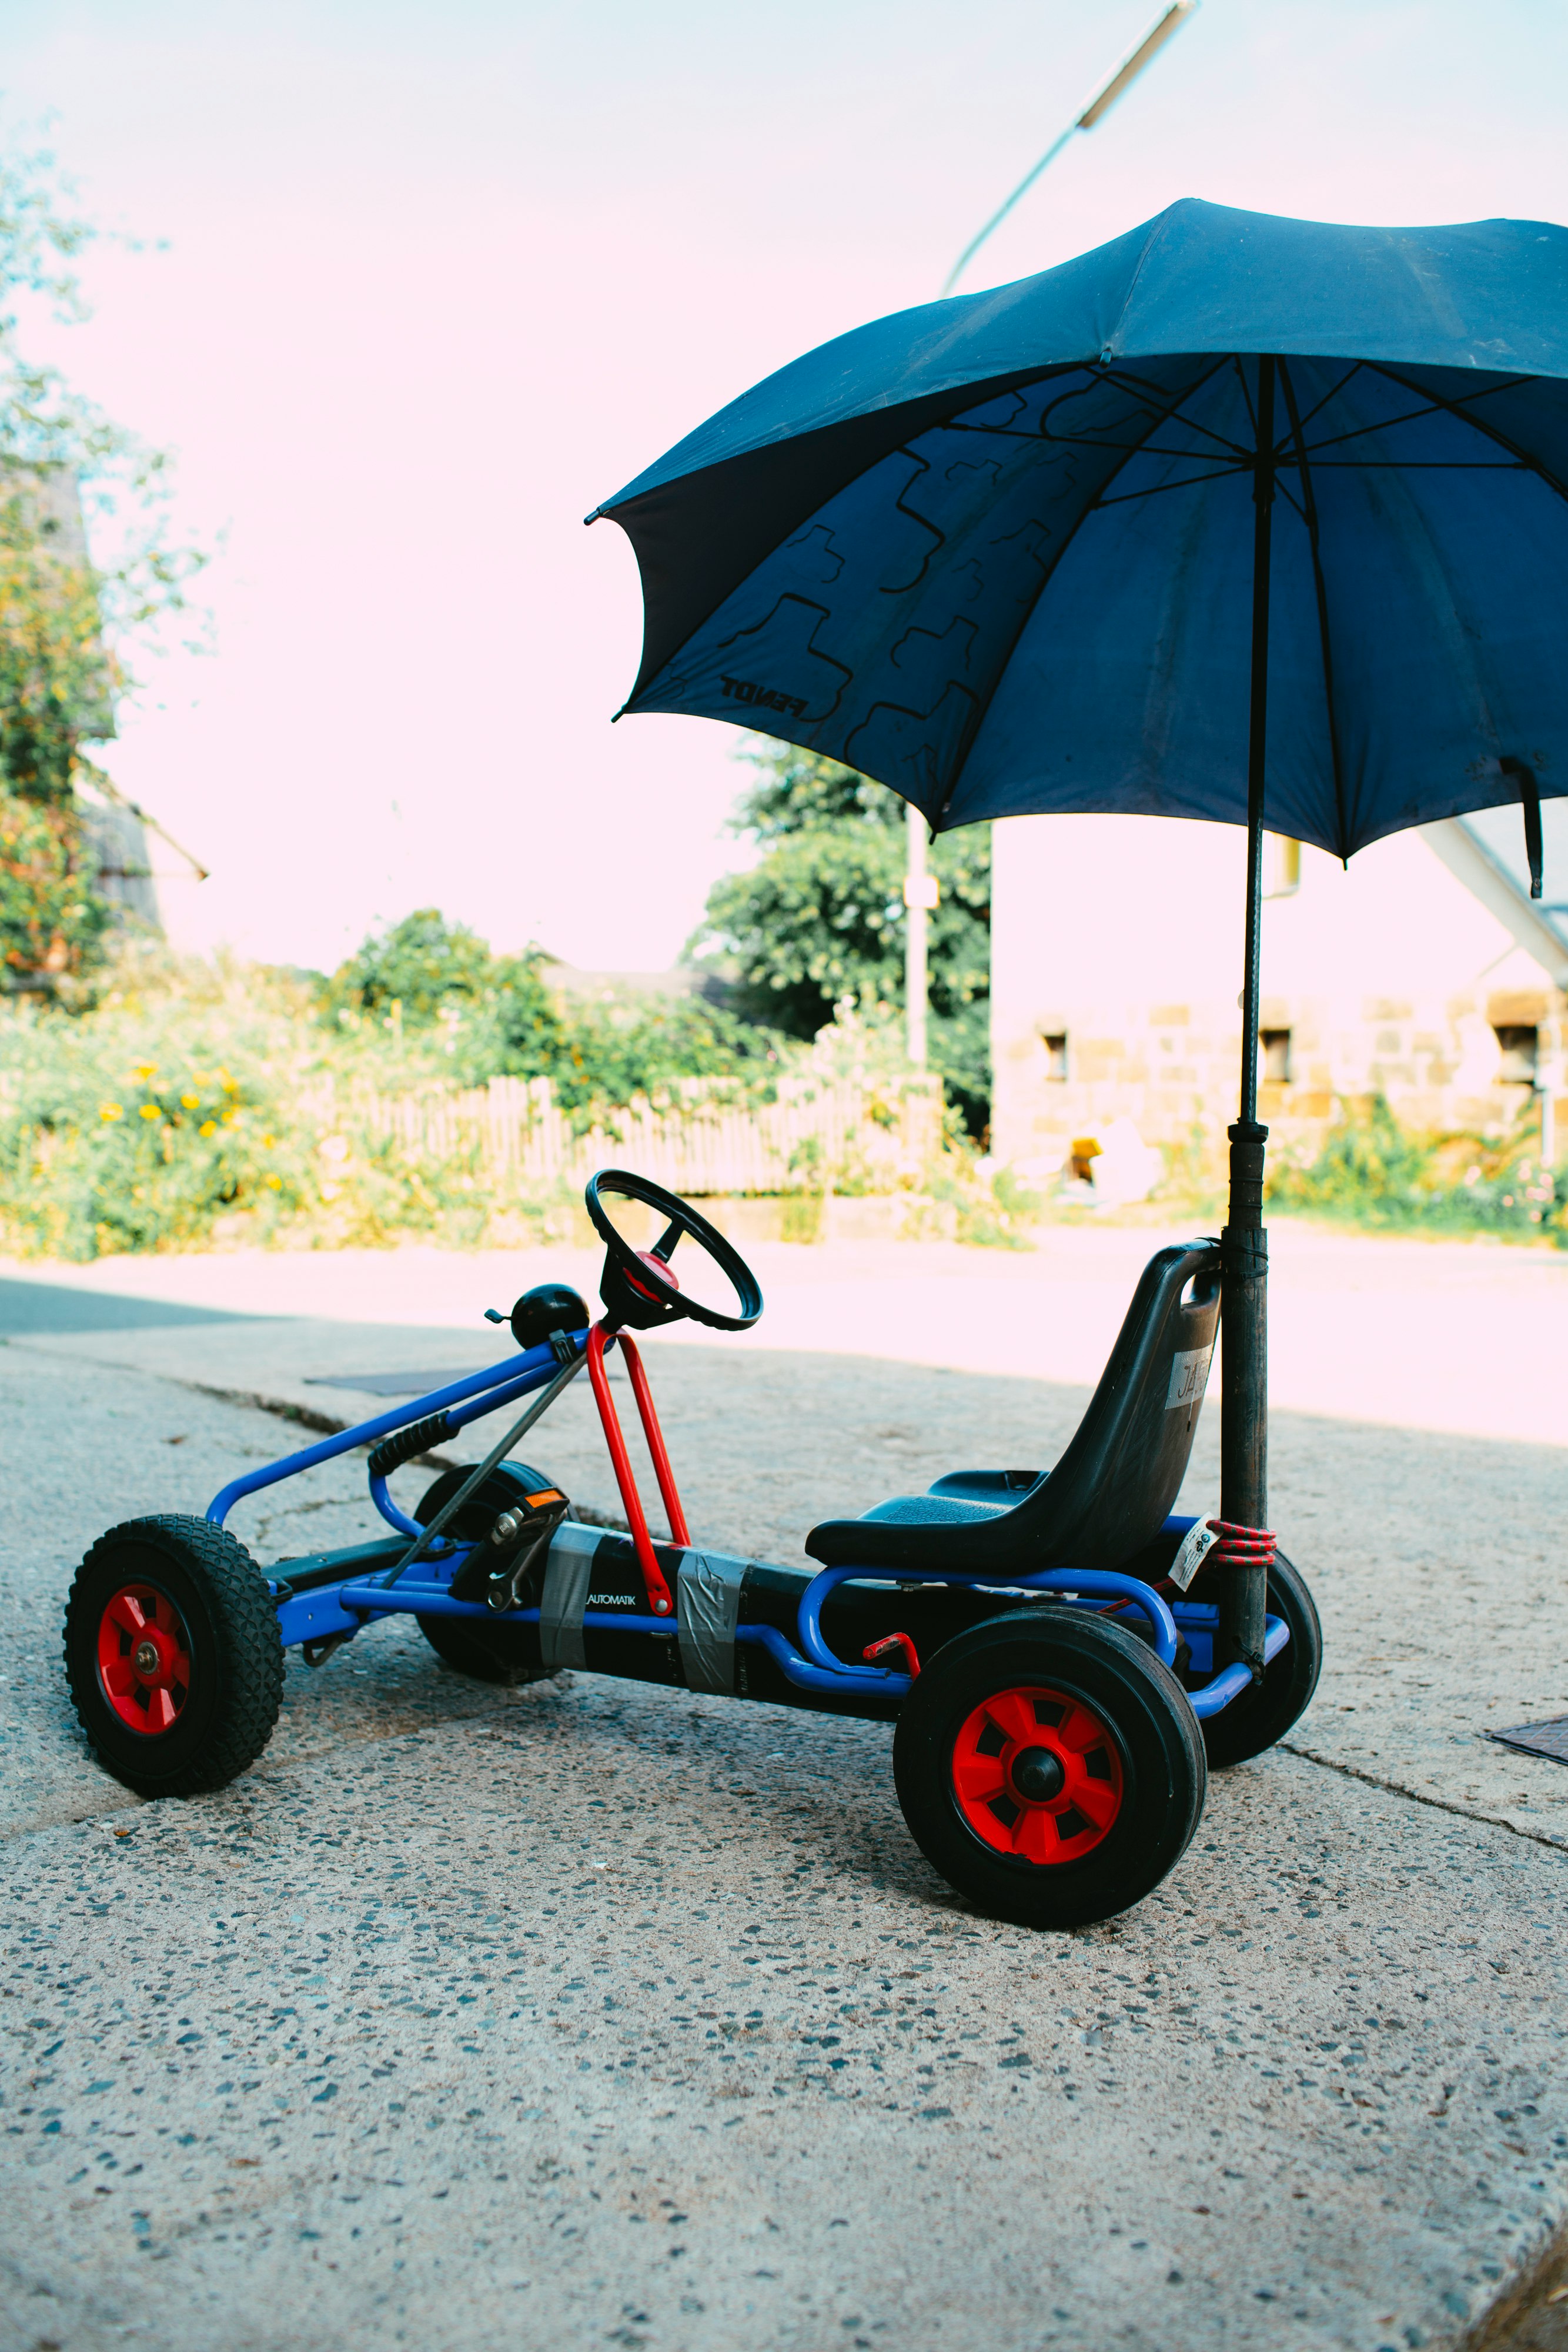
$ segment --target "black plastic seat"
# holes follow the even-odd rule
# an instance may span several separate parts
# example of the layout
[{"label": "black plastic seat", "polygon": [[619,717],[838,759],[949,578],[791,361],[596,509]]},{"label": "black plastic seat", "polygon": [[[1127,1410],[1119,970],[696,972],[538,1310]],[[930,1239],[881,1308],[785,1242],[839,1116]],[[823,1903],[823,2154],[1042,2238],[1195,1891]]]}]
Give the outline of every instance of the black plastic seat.
[{"label": "black plastic seat", "polygon": [[1155,1542],[1186,1475],[1220,1314],[1219,1255],[1216,1244],[1202,1241],[1159,1250],[1145,1269],[1100,1382],[1079,1428],[1057,1465],[1046,1474],[1013,1470],[957,1472],[939,1479],[925,1495],[895,1496],[858,1519],[825,1521],[811,1531],[804,1549],[822,1565],[935,1576],[956,1572],[1006,1578],[1065,1566],[1099,1570],[1121,1569]]}]

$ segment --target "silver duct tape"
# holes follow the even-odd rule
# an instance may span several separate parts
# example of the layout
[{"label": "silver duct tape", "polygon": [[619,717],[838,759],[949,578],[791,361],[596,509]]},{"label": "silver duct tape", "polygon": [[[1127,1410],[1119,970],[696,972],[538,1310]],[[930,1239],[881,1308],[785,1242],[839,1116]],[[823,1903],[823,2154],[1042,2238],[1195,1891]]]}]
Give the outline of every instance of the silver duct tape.
[{"label": "silver duct tape", "polygon": [[594,1560],[605,1535],[602,1530],[565,1520],[552,1538],[541,1598],[539,1624],[541,1661],[547,1669],[585,1666],[582,1616],[587,1604]]},{"label": "silver duct tape", "polygon": [[735,1693],[735,1640],[742,1588],[749,1563],[722,1556],[702,1554],[695,1550],[685,1553],[681,1561],[677,1588],[679,1641],[685,1680],[691,1689],[726,1695]]}]

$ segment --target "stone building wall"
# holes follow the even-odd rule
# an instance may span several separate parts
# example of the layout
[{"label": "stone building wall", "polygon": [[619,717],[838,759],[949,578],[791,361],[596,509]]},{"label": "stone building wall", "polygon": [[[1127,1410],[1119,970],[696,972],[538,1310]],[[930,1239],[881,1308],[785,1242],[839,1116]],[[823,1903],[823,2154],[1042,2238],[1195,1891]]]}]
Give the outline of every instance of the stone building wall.
[{"label": "stone building wall", "polygon": [[[1115,1118],[1130,1118],[1145,1142],[1217,1168],[1238,1103],[1244,843],[1233,829],[1145,819],[1030,817],[996,825],[993,916],[993,1154],[1039,1175],[1061,1167],[1074,1139],[1103,1136]],[[1506,1129],[1532,1101],[1531,1077],[1561,1092],[1568,1038],[1568,999],[1418,835],[1405,835],[1364,852],[1347,874],[1318,852],[1299,853],[1299,881],[1271,895],[1265,908],[1260,1112],[1279,1141],[1315,1147],[1342,1104],[1384,1095],[1403,1121],[1419,1130]],[[1532,1032],[1533,1069],[1517,1033]],[[1282,848],[1273,881],[1290,877]]]}]

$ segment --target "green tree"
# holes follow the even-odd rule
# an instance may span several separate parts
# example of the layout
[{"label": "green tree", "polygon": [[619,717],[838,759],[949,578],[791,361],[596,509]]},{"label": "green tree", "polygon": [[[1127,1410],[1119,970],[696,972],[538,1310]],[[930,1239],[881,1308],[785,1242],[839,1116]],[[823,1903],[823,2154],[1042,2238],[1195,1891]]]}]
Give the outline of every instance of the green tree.
[{"label": "green tree", "polygon": [[371,934],[333,978],[332,992],[336,1003],[371,1014],[386,1013],[395,1005],[405,1026],[421,1029],[436,1022],[447,1007],[480,1003],[492,984],[495,959],[487,943],[466,926],[449,923],[436,908],[417,909],[380,934]]},{"label": "green tree", "polygon": [[[757,841],[764,854],[749,870],[723,877],[710,892],[704,921],[688,945],[687,955],[727,967],[735,974],[731,1003],[737,1013],[800,1038],[814,1036],[846,995],[864,1008],[904,1004],[905,804],[895,794],[840,764],[787,744],[763,742],[748,752],[755,776],[737,804],[732,829]],[[939,837],[928,861],[941,886],[941,900],[930,922],[931,1056],[972,1134],[981,1134],[988,1118],[990,828],[976,824]]]},{"label": "green tree", "polygon": [[25,793],[0,789],[0,958],[16,986],[30,980],[49,984],[89,961],[110,919],[110,908],[82,872],[79,819],[71,804],[44,803]]},{"label": "green tree", "polygon": [[500,1076],[550,1078],[558,1104],[587,1122],[642,1097],[664,1101],[684,1077],[761,1076],[777,1053],[773,1035],[695,997],[625,997],[610,991],[593,1001],[570,1000],[551,990],[542,973],[543,952],[532,946],[517,956],[500,957],[473,930],[428,908],[369,938],[327,984],[325,1004],[330,1019],[395,1019],[407,1035],[434,1033],[449,1076],[474,1086]]},{"label": "green tree", "polygon": [[[103,932],[110,913],[84,874],[78,785],[98,776],[82,746],[113,732],[114,701],[132,682],[121,661],[125,646],[152,646],[169,620],[185,611],[185,587],[203,559],[172,541],[167,524],[167,462],[72,390],[57,369],[31,361],[23,348],[20,312],[28,300],[67,323],[86,319],[78,264],[99,233],[75,211],[75,193],[49,152],[0,144],[0,961],[24,981],[78,968]],[[89,557],[81,520],[85,502],[108,552],[96,564]]]}]

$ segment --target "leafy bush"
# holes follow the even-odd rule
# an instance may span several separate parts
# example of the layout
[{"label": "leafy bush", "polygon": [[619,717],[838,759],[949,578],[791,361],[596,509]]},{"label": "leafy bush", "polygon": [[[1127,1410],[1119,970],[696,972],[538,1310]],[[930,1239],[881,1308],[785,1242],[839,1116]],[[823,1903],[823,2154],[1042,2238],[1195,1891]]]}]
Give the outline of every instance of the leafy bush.
[{"label": "leafy bush", "polygon": [[422,914],[395,939],[372,940],[333,982],[254,967],[183,963],[147,943],[120,939],[94,993],[77,1011],[26,998],[0,1010],[0,1243],[19,1253],[77,1258],[240,1241],[376,1246],[415,1234],[461,1244],[565,1234],[572,1211],[553,1187],[539,1194],[489,1172],[476,1145],[439,1154],[402,1145],[375,1113],[384,1098],[505,1075],[549,1076],[557,1101],[586,1131],[642,1095],[666,1105],[686,1075],[733,1076],[737,1090],[770,1091],[777,1072],[775,1043],[695,1000],[601,1001],[576,1015],[545,992],[531,958],[497,960],[476,936]]},{"label": "leafy bush", "polygon": [[[379,1245],[416,1234],[459,1245],[567,1237],[577,1212],[564,1188],[530,1189],[487,1162],[478,1138],[438,1150],[389,1132],[388,1100],[505,1076],[549,1076],[554,1099],[580,1126],[615,1132],[616,1113],[637,1100],[678,1109],[687,1078],[706,1078],[705,1100],[770,1101],[784,1076],[810,1101],[818,1085],[854,1084],[869,1126],[831,1156],[814,1136],[800,1143],[789,1184],[791,1230],[805,1240],[821,1232],[823,1196],[896,1188],[910,1197],[915,1231],[1016,1246],[1032,1204],[1011,1199],[976,1158],[951,1110],[945,1141],[902,1126],[910,1087],[896,1013],[885,1006],[863,1017],[846,1005],[810,1046],[785,1042],[694,997],[563,1000],[546,989],[535,957],[493,959],[482,941],[427,912],[369,943],[334,980],[229,963],[183,962],[152,944],[121,936],[80,1009],[28,997],[0,1006],[0,1244],[21,1254],[75,1258],[248,1242],[305,1246]],[[883,1129],[892,1151],[865,1147]]]},{"label": "leafy bush", "polygon": [[345,1034],[370,1036],[392,1029],[413,1056],[423,1053],[430,1075],[465,1086],[482,1086],[496,1076],[549,1077],[556,1102],[580,1128],[614,1125],[614,1112],[643,1097],[662,1109],[674,1103],[679,1080],[695,1076],[768,1086],[779,1058],[779,1038],[695,996],[629,996],[607,991],[593,1000],[567,999],[547,986],[538,949],[514,957],[497,957],[476,933],[426,908],[366,942],[325,987],[323,1005],[329,1022]]},{"label": "leafy bush", "polygon": [[1373,1229],[1510,1234],[1527,1239],[1549,1233],[1559,1246],[1568,1246],[1568,1177],[1552,1174],[1540,1165],[1538,1123],[1527,1110],[1511,1136],[1494,1139],[1466,1133],[1437,1138],[1415,1134],[1401,1127],[1383,1097],[1347,1111],[1310,1161],[1282,1154],[1273,1163],[1267,1188],[1270,1204]]},{"label": "leafy bush", "polygon": [[311,1196],[310,1151],[285,1102],[294,1052],[277,1007],[243,1009],[222,989],[195,1003],[152,998],[144,989],[110,989],[98,1012],[75,1020],[53,1008],[19,1007],[5,1023],[0,1107],[0,1223],[12,1247],[79,1260],[119,1251],[172,1247],[207,1238],[217,1217],[249,1209],[267,1233]]},{"label": "leafy bush", "polygon": [[450,923],[435,908],[415,910],[381,934],[371,934],[334,976],[327,994],[332,1007],[372,1014],[392,1014],[395,1006],[398,1024],[421,1029],[435,1024],[449,1005],[480,1002],[494,982],[498,964],[486,941],[465,925]]},{"label": "leafy bush", "polygon": [[[91,963],[110,918],[110,909],[81,870],[81,822],[74,804],[51,804],[0,787],[0,961],[11,974],[60,976]],[[0,725],[0,748],[6,730]]]},{"label": "leafy bush", "polygon": [[[323,1036],[307,988],[267,970],[179,964],[159,951],[123,943],[96,1004],[75,1018],[55,1006],[22,1003],[0,1015],[0,1237],[13,1251],[81,1260],[126,1251],[159,1251],[232,1240],[380,1245],[409,1234],[476,1242],[499,1210],[542,1216],[546,1204],[500,1199],[468,1156],[412,1155],[375,1127],[361,1106],[363,1065]],[[371,1075],[394,1092],[409,1073],[390,1055]]]}]

